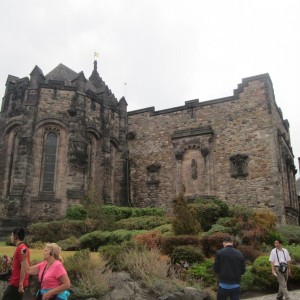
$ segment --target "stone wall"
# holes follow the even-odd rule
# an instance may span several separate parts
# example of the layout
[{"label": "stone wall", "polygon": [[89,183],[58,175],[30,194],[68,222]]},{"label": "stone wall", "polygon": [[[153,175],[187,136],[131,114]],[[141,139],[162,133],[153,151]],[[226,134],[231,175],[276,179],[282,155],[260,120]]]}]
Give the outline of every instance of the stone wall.
[{"label": "stone wall", "polygon": [[[157,112],[152,108],[129,112],[128,127],[130,139],[128,143],[130,166],[130,175],[131,183],[130,187],[132,203],[137,206],[160,206],[171,210],[171,201],[179,191],[184,191],[188,198],[192,199],[198,196],[216,196],[230,204],[238,204],[249,207],[266,208],[273,209],[280,219],[285,212],[282,208],[283,190],[287,198],[287,183],[279,181],[279,177],[287,178],[286,172],[279,170],[276,157],[281,155],[276,147],[277,135],[277,127],[287,136],[288,132],[281,115],[279,116],[275,101],[272,97],[271,82],[268,74],[256,77],[248,78],[234,91],[234,96],[200,103],[198,100],[187,101],[184,106],[163,110]],[[294,208],[299,211],[298,207],[293,203]],[[293,186],[289,190],[294,193]]]}]

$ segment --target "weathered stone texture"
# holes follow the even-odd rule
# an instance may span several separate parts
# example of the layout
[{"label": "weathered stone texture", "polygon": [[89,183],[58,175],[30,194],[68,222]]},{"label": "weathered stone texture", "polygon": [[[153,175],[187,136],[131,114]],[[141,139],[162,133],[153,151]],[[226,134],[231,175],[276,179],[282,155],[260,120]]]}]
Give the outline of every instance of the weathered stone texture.
[{"label": "weathered stone texture", "polygon": [[0,204],[2,212],[2,225],[8,227],[40,220],[62,219],[68,206],[79,203],[85,194],[93,194],[100,203],[110,203],[120,205],[132,204],[139,207],[160,206],[171,212],[173,198],[182,191],[191,202],[197,197],[218,197],[230,204],[272,209],[277,215],[280,223],[298,224],[299,212],[295,182],[295,169],[290,141],[288,121],[283,119],[282,113],[276,104],[271,80],[267,74],[244,79],[235,91],[233,96],[199,103],[199,99],[187,101],[183,106],[157,111],[152,107],[127,113],[127,104],[124,98],[117,100],[99,75],[96,60],[92,74],[87,81],[83,72],[77,73],[61,64],[45,76],[39,67],[35,67],[28,78],[8,77],[0,118]]},{"label": "weathered stone texture", "polygon": [[[156,112],[151,108],[139,111],[129,112],[128,125],[129,132],[136,132],[135,139],[129,140],[129,150],[131,170],[131,201],[138,206],[160,205],[171,210],[171,202],[177,193],[184,190],[187,197],[192,199],[198,196],[216,196],[231,204],[237,204],[259,208],[273,209],[281,220],[285,223],[285,216],[289,215],[290,221],[297,222],[297,214],[292,215],[285,209],[289,205],[299,212],[299,208],[295,200],[291,202],[290,196],[286,193],[288,176],[286,170],[279,170],[278,162],[285,164],[282,151],[277,145],[278,141],[277,134],[278,130],[288,137],[289,133],[279,112],[271,88],[270,78],[266,75],[261,77],[247,79],[239,89],[235,91],[235,96],[201,103],[195,100],[186,102],[185,106]],[[156,175],[156,184],[151,184],[147,178],[147,167],[154,163],[162,165]],[[287,146],[289,150],[288,157],[292,159],[291,147]],[[294,169],[290,167],[289,174],[291,180]],[[290,193],[294,195],[295,189],[290,185]],[[286,182],[282,183],[284,177]]]}]

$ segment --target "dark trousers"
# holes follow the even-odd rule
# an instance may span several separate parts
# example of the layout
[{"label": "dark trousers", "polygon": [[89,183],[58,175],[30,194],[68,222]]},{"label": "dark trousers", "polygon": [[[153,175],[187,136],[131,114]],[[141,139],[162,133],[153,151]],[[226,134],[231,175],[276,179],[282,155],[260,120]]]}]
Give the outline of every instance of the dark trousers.
[{"label": "dark trousers", "polygon": [[18,287],[12,286],[14,285],[9,285],[5,290],[3,295],[2,300],[22,300],[23,296],[23,294],[20,294],[18,291]]},{"label": "dark trousers", "polygon": [[232,289],[225,289],[219,286],[218,289],[217,296],[217,300],[227,300],[228,297],[231,300],[239,300],[240,298],[240,287],[239,287]]}]

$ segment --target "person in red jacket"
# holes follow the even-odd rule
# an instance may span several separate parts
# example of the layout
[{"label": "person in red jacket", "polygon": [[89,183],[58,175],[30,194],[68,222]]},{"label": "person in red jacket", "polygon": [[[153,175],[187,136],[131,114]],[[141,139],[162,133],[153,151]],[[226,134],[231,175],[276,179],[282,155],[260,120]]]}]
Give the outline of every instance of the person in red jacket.
[{"label": "person in red jacket", "polygon": [[27,258],[30,262],[30,255],[29,250],[26,244],[24,244],[25,232],[24,228],[17,227],[12,231],[11,238],[11,243],[15,245],[16,247],[12,261],[12,270],[11,277],[9,281],[9,284],[3,294],[2,300],[22,300],[24,294],[24,290],[28,285],[28,274],[26,274],[26,267],[23,261],[22,251],[27,253]]}]

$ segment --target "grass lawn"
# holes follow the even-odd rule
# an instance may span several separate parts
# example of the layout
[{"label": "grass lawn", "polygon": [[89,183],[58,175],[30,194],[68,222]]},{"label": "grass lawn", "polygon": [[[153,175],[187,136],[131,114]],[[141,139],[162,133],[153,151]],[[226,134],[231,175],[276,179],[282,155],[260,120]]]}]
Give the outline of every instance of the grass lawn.
[{"label": "grass lawn", "polygon": [[[0,256],[7,255],[8,257],[12,257],[16,248],[15,246],[6,246],[4,242],[0,242]],[[43,249],[30,249],[30,260],[33,261],[42,261],[43,259]],[[62,258],[64,259],[69,256],[71,256],[76,252],[74,251],[62,251],[61,254]],[[92,252],[91,255],[92,258],[95,259],[99,257],[99,253],[95,252]]]}]

